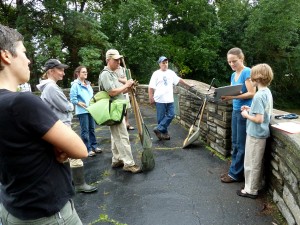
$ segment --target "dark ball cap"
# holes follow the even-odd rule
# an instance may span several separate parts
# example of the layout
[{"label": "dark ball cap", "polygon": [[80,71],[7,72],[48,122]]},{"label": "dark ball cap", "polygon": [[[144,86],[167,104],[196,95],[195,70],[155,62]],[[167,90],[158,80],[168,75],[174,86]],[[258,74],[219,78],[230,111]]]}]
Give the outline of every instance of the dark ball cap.
[{"label": "dark ball cap", "polygon": [[45,63],[44,68],[45,72],[46,71],[48,70],[56,67],[57,68],[62,68],[66,69],[70,66],[61,63],[59,60],[55,59],[50,59]]}]

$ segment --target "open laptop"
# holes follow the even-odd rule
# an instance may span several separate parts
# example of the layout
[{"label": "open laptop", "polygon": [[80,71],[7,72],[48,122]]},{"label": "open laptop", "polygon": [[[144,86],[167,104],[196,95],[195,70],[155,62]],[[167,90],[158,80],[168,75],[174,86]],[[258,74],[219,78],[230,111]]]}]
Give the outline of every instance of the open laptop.
[{"label": "open laptop", "polygon": [[242,84],[238,84],[238,85],[229,86],[225,86],[217,88],[216,88],[213,96],[214,100],[213,98],[214,101],[219,101],[221,100],[221,96],[235,96],[241,94],[241,90],[243,85]]}]

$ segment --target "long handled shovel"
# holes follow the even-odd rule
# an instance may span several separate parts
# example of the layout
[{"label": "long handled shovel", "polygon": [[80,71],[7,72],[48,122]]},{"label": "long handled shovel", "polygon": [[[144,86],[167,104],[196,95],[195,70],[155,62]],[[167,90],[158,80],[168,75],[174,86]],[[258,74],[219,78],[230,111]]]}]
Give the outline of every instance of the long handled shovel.
[{"label": "long handled shovel", "polygon": [[[141,140],[142,137],[142,127],[141,120],[139,112],[139,109],[135,95],[134,89],[130,88],[130,95],[131,103],[135,118],[136,122],[136,127],[137,125],[138,133]],[[127,79],[132,79],[131,74],[129,69],[127,69],[124,58],[122,58],[122,62],[125,69],[125,71]]]},{"label": "long handled shovel", "polygon": [[[152,148],[152,140],[148,129],[145,123],[144,122],[139,106],[137,102],[135,94],[135,91],[132,87],[130,90],[131,96],[130,94],[132,106],[134,113],[140,139],[143,149],[141,160],[142,164],[142,170],[144,171],[148,171],[152,170],[155,166],[155,162],[154,155],[151,148]],[[126,65],[124,60],[122,57],[123,64],[128,74],[127,79],[131,79],[131,74],[130,70],[126,68]]]},{"label": "long handled shovel", "polygon": [[[194,122],[190,128],[189,131],[187,138],[185,139],[183,143],[183,147],[181,148],[185,148],[194,142],[199,138],[201,133],[200,130],[200,126],[203,116],[203,115],[205,108],[207,100],[207,93],[205,97],[205,98],[195,119]],[[196,122],[198,118],[198,117],[200,113],[200,117],[198,123],[198,124],[195,131],[194,130]],[[214,77],[212,80],[209,88],[208,91],[209,92],[215,79]]]}]

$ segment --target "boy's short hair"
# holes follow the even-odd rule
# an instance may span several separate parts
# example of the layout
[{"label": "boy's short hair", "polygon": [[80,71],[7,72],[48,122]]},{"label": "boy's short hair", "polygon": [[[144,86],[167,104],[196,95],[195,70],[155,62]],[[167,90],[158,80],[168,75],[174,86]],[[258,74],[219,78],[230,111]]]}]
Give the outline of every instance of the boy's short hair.
[{"label": "boy's short hair", "polygon": [[271,82],[273,79],[273,72],[271,67],[267,64],[263,63],[264,64],[258,64],[252,67],[251,70],[251,80],[254,81],[261,83],[264,86],[269,86]]},{"label": "boy's short hair", "polygon": [[[23,37],[19,32],[14,29],[8,27],[0,24],[0,51],[5,50],[9,51],[13,56],[16,56],[16,43],[19,41],[23,41],[24,38]],[[3,66],[1,64],[1,60],[0,62],[0,72],[3,68]]]}]

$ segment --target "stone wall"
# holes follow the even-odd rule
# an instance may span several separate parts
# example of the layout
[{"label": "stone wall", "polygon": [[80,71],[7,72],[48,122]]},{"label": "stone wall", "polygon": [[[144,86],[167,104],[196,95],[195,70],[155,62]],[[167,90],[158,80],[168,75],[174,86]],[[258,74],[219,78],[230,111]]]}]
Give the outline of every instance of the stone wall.
[{"label": "stone wall", "polygon": [[[174,87],[174,97],[176,117],[182,126],[188,128],[194,123],[196,128],[199,124],[199,119],[195,120],[197,118],[200,118],[200,115],[197,117],[205,98],[207,97],[206,105],[200,125],[201,140],[224,156],[229,156],[231,149],[231,121],[232,103],[216,103],[212,102],[213,87],[208,93],[209,85],[197,81],[185,80],[189,83],[197,85],[189,90],[180,85]],[[148,85],[139,85],[137,89],[137,98],[140,103],[148,103]]]},{"label": "stone wall", "polygon": [[[268,188],[273,197],[274,202],[276,203],[279,209],[287,221],[289,225],[293,225],[297,224],[300,225],[300,134],[291,134],[271,127],[271,135],[266,152],[266,161]],[[288,113],[282,111],[274,110],[273,115],[279,115]],[[279,120],[273,119],[270,124],[278,123]],[[297,120],[293,120],[293,122],[300,122],[298,118]]]},{"label": "stone wall", "polygon": [[[289,225],[300,225],[300,134],[290,134],[271,127],[271,137],[268,141],[265,164],[267,187],[279,209],[287,221]],[[231,119],[232,105],[229,103],[218,103],[212,102],[212,97],[208,94],[208,101],[200,124],[201,136],[201,140],[218,152],[225,156],[230,155],[231,147]],[[178,86],[174,87],[174,93],[176,117],[183,127],[189,128],[194,121],[205,98],[209,85],[200,82],[189,80],[186,81],[197,85],[193,88],[188,90],[182,86]],[[148,104],[148,85],[139,85],[137,89],[137,99],[142,104]],[[273,115],[285,114],[285,112],[274,110]],[[279,121],[272,119],[271,124],[277,123]],[[198,126],[199,119],[196,123]],[[299,120],[294,122],[300,122]]]}]

